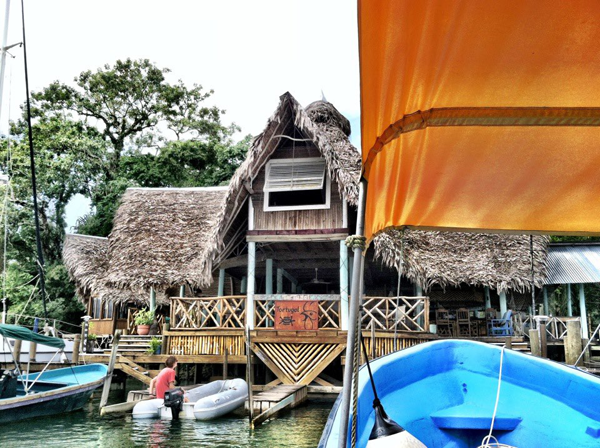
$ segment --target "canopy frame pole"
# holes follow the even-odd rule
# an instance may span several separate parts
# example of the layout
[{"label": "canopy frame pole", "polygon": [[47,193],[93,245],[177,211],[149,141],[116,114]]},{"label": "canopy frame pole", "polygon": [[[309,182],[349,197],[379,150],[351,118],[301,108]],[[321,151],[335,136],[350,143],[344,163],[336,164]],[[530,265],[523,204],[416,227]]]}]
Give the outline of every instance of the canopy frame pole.
[{"label": "canopy frame pole", "polygon": [[[50,360],[29,386],[25,388],[26,395],[28,395],[30,390],[33,386],[38,380],[44,372],[45,372],[56,356],[57,354],[62,353],[63,353],[64,349],[58,349],[54,354]],[[28,371],[28,375],[29,377],[29,373]]]},{"label": "canopy frame pole", "polygon": [[[340,413],[339,448],[347,448],[348,427],[354,366],[352,361],[356,350],[356,335],[359,330],[360,324],[358,320],[360,303],[362,294],[361,286],[364,267],[364,256],[362,247],[354,247],[353,269],[351,291],[351,296],[349,306],[349,316],[348,320],[349,326],[347,335],[346,356],[346,362],[344,370],[344,377]],[[359,196],[356,235],[364,237],[366,195],[367,183],[365,179],[361,179],[359,190]]]}]

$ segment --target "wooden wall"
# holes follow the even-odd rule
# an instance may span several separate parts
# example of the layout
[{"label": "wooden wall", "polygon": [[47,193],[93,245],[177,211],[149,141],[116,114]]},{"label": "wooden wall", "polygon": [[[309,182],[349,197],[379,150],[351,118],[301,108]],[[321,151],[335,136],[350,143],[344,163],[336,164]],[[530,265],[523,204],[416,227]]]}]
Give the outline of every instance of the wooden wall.
[{"label": "wooden wall", "polygon": [[[252,187],[254,191],[252,198],[254,209],[254,230],[298,230],[343,228],[342,215],[342,200],[340,196],[337,183],[332,180],[331,185],[330,209],[283,211],[273,211],[267,212],[263,211],[263,203],[264,199],[263,188],[265,183],[266,165],[254,180]],[[301,143],[297,143],[293,149],[290,142],[285,141],[283,145],[275,151],[271,159],[284,159],[314,157],[322,156],[315,146],[305,146]]]}]

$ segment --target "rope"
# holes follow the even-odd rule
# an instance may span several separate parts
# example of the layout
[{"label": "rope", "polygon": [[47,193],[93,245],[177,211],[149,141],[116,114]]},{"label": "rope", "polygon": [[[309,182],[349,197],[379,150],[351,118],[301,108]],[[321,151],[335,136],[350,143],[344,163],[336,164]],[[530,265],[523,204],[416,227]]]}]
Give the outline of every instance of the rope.
[{"label": "rope", "polygon": [[351,235],[346,238],[345,242],[346,246],[353,250],[357,248],[360,248],[363,253],[366,248],[366,237],[361,235]]},{"label": "rope", "polygon": [[485,436],[478,448],[517,448],[510,445],[500,443],[492,434],[496,416],[497,412],[500,394],[501,385],[502,381],[503,361],[504,353],[506,346],[502,346],[500,357],[499,371],[498,384],[496,397],[490,430],[487,436]]},{"label": "rope", "polygon": [[355,448],[357,440],[357,425],[358,403],[358,384],[360,351],[361,329],[360,323],[361,319],[361,311],[359,310],[355,324],[357,329],[355,337],[354,350],[352,354],[352,366],[353,370],[352,381],[352,415],[351,438],[351,448]]}]

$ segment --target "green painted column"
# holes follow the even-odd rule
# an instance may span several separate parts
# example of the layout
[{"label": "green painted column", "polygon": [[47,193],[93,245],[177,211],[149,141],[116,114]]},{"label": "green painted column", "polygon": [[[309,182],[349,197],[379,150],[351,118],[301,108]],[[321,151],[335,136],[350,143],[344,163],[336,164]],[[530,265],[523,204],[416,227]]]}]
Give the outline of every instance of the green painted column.
[{"label": "green painted column", "polygon": [[[218,290],[217,295],[218,297],[222,297],[224,296],[225,276],[225,269],[219,269]],[[216,320],[220,326],[220,313],[216,316]],[[220,312],[222,308],[222,304],[221,301],[219,301],[218,308]]]},{"label": "green painted column", "polygon": [[499,293],[500,311],[501,317],[505,317],[504,316],[507,311],[507,300],[506,293],[507,292],[503,291]]},{"label": "green painted column", "polygon": [[549,314],[549,304],[547,287],[545,285],[543,288],[543,298],[544,314],[548,316]]},{"label": "green painted column", "polygon": [[567,315],[568,317],[572,317],[573,314],[572,309],[572,293],[571,284],[567,284]]},{"label": "green painted column", "polygon": [[180,290],[179,295],[181,297],[185,297],[185,285],[181,285],[183,286],[180,286]]},{"label": "green painted column", "polygon": [[281,268],[277,268],[277,286],[276,293],[279,294],[283,294],[283,269]]},{"label": "green painted column", "polygon": [[484,288],[485,302],[486,309],[490,308],[492,307],[491,302],[490,290],[488,286],[485,286]]},{"label": "green painted column", "polygon": [[256,242],[248,242],[248,264],[247,287],[247,294],[246,319],[246,324],[249,329],[253,330],[255,325],[254,312],[255,277],[256,248]]},{"label": "green painted column", "polygon": [[247,277],[245,276],[243,276],[241,280],[240,293],[242,295],[247,293]]},{"label": "green painted column", "polygon": [[587,312],[586,308],[585,297],[584,284],[579,284],[579,291],[580,313],[582,333],[582,339],[589,339],[588,325],[587,316]]},{"label": "green painted column", "polygon": [[273,259],[267,259],[266,262],[266,278],[265,293],[268,295],[273,294]]},{"label": "green painted column", "polygon": [[298,286],[298,284],[296,283],[292,283],[291,286],[291,292],[292,294],[296,294]]},{"label": "green painted column", "polygon": [[153,313],[156,309],[156,293],[153,287],[151,287],[150,292],[150,311],[153,311]]},{"label": "green painted column", "polygon": [[348,329],[348,310],[349,288],[349,277],[348,254],[348,248],[345,243],[345,239],[340,242],[340,257],[339,262],[340,276],[339,280],[340,284],[340,316],[341,320],[340,324],[343,331]]}]

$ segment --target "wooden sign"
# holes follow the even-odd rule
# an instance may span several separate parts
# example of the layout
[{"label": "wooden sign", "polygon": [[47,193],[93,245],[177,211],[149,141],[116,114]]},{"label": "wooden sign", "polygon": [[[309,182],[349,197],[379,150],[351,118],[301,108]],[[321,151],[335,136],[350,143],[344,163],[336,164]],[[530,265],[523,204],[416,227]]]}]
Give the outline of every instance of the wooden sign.
[{"label": "wooden sign", "polygon": [[275,301],[275,321],[274,328],[277,330],[292,330],[296,331],[313,330],[317,330],[319,321],[319,312],[318,301],[311,300],[305,301],[300,300],[288,301]]}]

